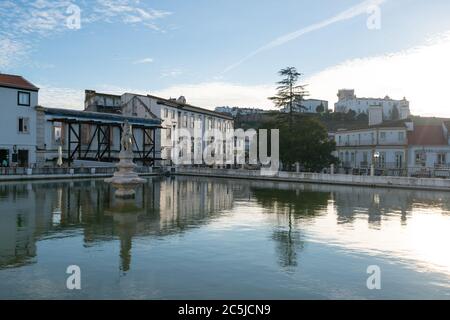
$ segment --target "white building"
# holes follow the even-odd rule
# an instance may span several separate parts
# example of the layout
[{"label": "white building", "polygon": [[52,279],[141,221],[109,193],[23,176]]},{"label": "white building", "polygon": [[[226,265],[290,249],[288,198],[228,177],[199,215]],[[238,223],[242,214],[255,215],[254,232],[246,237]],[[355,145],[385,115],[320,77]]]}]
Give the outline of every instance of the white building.
[{"label": "white building", "polygon": [[[120,113],[124,115],[143,117],[153,115],[161,119],[161,137],[160,141],[161,149],[161,156],[162,160],[166,160],[164,164],[169,164],[173,156],[172,152],[175,144],[175,137],[174,132],[178,129],[182,129],[187,130],[193,138],[196,131],[201,133],[201,136],[195,138],[198,140],[189,142],[194,149],[194,143],[201,151],[206,147],[202,137],[206,130],[211,130],[215,129],[220,131],[224,134],[231,131],[234,127],[234,121],[232,117],[221,113],[198,107],[188,104],[185,98],[182,96],[177,99],[166,99],[150,95],[143,95],[128,93],[119,96],[100,93],[90,90],[86,90],[85,110],[90,111]],[[221,141],[216,141],[220,149],[219,152],[224,153],[231,151],[232,146],[227,146]]]},{"label": "white building", "polygon": [[382,170],[384,174],[391,175],[450,176],[450,148],[449,123],[420,125],[409,119],[393,121],[380,121],[382,111],[381,107],[370,107],[369,111],[369,124],[364,127],[348,130],[339,130],[335,133],[336,149],[342,167],[346,172],[361,173],[368,173],[372,164],[377,169]]},{"label": "white building", "polygon": [[0,74],[0,105],[1,109],[0,126],[1,130],[0,147],[0,165],[27,167],[36,161],[35,155],[36,145],[36,117],[35,108],[38,104],[38,93],[39,89],[21,76],[4,74]]},{"label": "white building", "polygon": [[[394,100],[387,96],[384,98],[364,98],[356,97],[354,89],[343,89],[338,91],[338,102],[335,103],[335,112],[347,113],[351,110],[355,111],[357,114],[364,113],[368,114],[368,109],[372,106],[381,106],[383,110],[383,119],[388,120],[407,119],[410,115],[409,101],[404,98],[401,100]],[[395,116],[397,110],[398,117]]]},{"label": "white building", "polygon": [[[293,112],[308,113],[318,113],[318,107],[323,107],[323,112],[326,112],[328,109],[328,101],[316,99],[305,99],[298,103],[294,103],[293,108]],[[282,109],[281,108],[281,112],[289,113],[290,109],[288,105]]]},{"label": "white building", "polygon": [[221,107],[217,107],[215,108],[215,112],[221,113],[228,114],[235,118],[238,115],[243,115],[260,114],[266,112],[265,110],[256,108],[249,108],[235,107],[223,106]]}]

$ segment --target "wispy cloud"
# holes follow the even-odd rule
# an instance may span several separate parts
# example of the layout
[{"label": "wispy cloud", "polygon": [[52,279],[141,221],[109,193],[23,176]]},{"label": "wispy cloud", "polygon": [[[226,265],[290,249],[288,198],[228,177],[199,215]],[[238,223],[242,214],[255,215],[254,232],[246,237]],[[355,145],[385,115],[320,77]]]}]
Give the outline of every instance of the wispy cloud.
[{"label": "wispy cloud", "polygon": [[180,70],[178,69],[172,69],[170,70],[166,70],[161,73],[161,77],[164,78],[174,78],[179,76],[183,74],[184,73]]},{"label": "wispy cloud", "polygon": [[[323,70],[307,78],[305,82],[310,84],[309,88],[312,97],[328,100],[331,108],[336,99],[337,90],[341,88],[354,88],[358,96],[384,97],[386,94],[399,100],[405,96],[411,103],[411,109],[414,114],[441,116],[450,116],[448,92],[448,76],[450,72],[450,65],[447,61],[450,54],[450,30],[420,45],[401,51],[377,56],[365,57],[349,60]],[[218,81],[192,84],[180,84],[157,90],[153,90],[138,88],[130,88],[105,85],[95,88],[99,91],[120,94],[127,92],[132,92],[144,94],[148,93],[167,98],[185,95],[189,103],[210,109],[223,105],[256,107],[267,109],[274,107],[267,97],[275,94],[275,84],[248,85]],[[38,84],[41,88],[40,97],[41,104],[52,107],[83,108],[84,89],[77,90],[47,86]]]},{"label": "wispy cloud", "polygon": [[81,9],[81,28],[93,23],[119,23],[144,26],[154,30],[163,31],[158,25],[157,21],[172,14],[171,12],[150,8],[147,3],[137,0],[80,0],[76,2],[68,0],[36,0],[32,1],[24,0],[5,0],[0,2],[0,67],[8,66],[31,51],[39,40],[45,37],[50,37],[58,33],[69,31],[67,27],[67,19],[70,15],[68,8],[75,3]]},{"label": "wispy cloud", "polygon": [[142,58],[144,59],[140,59],[133,62],[133,64],[145,64],[152,63],[154,60],[151,58]]},{"label": "wispy cloud", "polygon": [[304,35],[342,21],[348,20],[363,14],[366,14],[368,9],[374,6],[379,6],[388,0],[366,0],[330,18],[295,31],[281,36],[257,49],[235,63],[227,67],[222,73],[227,73],[258,54],[264,52],[282,45],[294,40]]}]

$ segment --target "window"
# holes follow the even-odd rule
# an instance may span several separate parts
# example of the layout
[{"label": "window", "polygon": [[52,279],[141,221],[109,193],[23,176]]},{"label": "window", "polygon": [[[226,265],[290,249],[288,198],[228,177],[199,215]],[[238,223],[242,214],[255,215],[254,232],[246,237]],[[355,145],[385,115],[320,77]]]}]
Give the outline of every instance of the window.
[{"label": "window", "polygon": [[380,132],[380,139],[382,140],[386,140],[386,132]]},{"label": "window", "polygon": [[423,151],[416,151],[415,156],[415,164],[418,165],[422,165],[424,166],[426,162],[426,153]]},{"label": "window", "polygon": [[171,112],[171,118],[174,119],[175,119],[175,112],[173,109]]},{"label": "window", "polygon": [[404,140],[404,132],[399,132],[398,135],[398,140],[401,142],[405,141]]},{"label": "window", "polygon": [[195,126],[194,116],[193,115],[190,117],[191,127],[192,128],[196,127]]},{"label": "window", "polygon": [[63,144],[62,131],[62,123],[56,122],[55,121],[53,128],[53,135],[54,143],[58,145],[62,145]]},{"label": "window", "polygon": [[438,165],[442,166],[446,164],[446,153],[438,153],[437,156],[437,165]]},{"label": "window", "polygon": [[164,117],[167,118],[168,118],[168,113],[169,111],[166,107],[164,110]]},{"label": "window", "polygon": [[183,127],[185,127],[186,129],[187,125],[187,116],[185,113],[183,116]]},{"label": "window", "polygon": [[30,106],[30,93],[27,92],[23,92],[19,91],[18,94],[18,105],[23,106]]},{"label": "window", "polygon": [[171,140],[171,131],[172,133],[171,128],[166,128],[166,138],[169,140]]},{"label": "window", "polygon": [[25,118],[21,117],[19,118],[18,119],[18,132],[24,134],[29,133],[29,118]]}]

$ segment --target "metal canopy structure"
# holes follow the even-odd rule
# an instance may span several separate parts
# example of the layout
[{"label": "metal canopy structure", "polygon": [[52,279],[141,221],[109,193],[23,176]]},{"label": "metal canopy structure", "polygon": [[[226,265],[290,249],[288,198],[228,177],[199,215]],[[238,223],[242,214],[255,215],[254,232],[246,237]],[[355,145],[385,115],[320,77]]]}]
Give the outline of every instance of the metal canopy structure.
[{"label": "metal canopy structure", "polygon": [[[156,130],[161,128],[159,119],[150,119],[131,117],[126,117],[122,115],[61,109],[45,109],[44,111],[47,116],[53,116],[46,121],[61,123],[66,125],[67,135],[67,143],[66,158],[69,163],[73,162],[75,159],[108,162],[119,161],[118,155],[121,150],[121,143],[113,144],[119,146],[114,149],[111,137],[114,128],[118,128],[120,135],[119,142],[122,136],[122,125],[126,119],[132,125],[133,131],[133,146],[134,160],[145,166],[153,166],[156,160],[162,160],[156,157]],[[85,133],[81,128],[89,124],[90,130],[87,137],[81,136]],[[135,135],[140,131],[142,140],[139,144]]]}]

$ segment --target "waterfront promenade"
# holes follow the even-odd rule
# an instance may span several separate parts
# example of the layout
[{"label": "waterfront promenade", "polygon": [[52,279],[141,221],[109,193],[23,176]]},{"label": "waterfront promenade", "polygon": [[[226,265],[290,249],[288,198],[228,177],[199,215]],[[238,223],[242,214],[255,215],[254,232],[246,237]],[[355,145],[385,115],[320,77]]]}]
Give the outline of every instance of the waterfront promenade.
[{"label": "waterfront promenade", "polygon": [[[178,167],[171,171],[171,175],[191,176],[214,177],[233,179],[239,179],[269,181],[283,181],[292,182],[358,186],[411,189],[426,190],[433,190],[450,191],[450,179],[438,178],[427,178],[384,176],[351,175],[341,174],[305,173],[287,172],[281,171],[272,176],[264,175],[258,170],[234,169],[191,168],[190,168]],[[18,181],[56,179],[106,178],[112,176],[114,172],[114,168],[84,168],[75,170],[71,169],[55,171],[39,172],[34,171],[27,174],[18,174],[0,175],[0,182],[5,181]],[[155,176],[170,171],[169,169],[153,170],[137,170],[141,176]]]},{"label": "waterfront promenade", "polygon": [[436,190],[450,191],[450,179],[436,178],[394,177],[396,176],[371,176],[357,175],[335,174],[311,173],[307,173],[285,172],[281,171],[272,176],[262,175],[259,170],[229,169],[182,168],[176,168],[176,174],[190,176],[200,176],[243,179],[273,181],[283,181],[309,183],[314,183],[338,185],[364,186],[369,187],[381,187],[409,189]]}]

